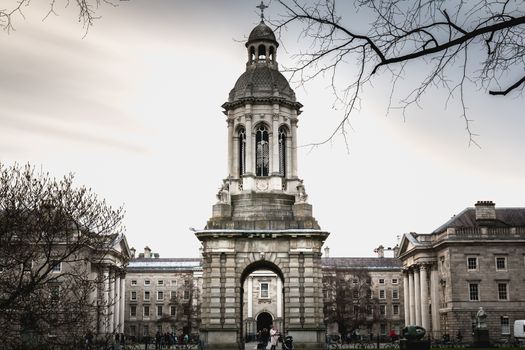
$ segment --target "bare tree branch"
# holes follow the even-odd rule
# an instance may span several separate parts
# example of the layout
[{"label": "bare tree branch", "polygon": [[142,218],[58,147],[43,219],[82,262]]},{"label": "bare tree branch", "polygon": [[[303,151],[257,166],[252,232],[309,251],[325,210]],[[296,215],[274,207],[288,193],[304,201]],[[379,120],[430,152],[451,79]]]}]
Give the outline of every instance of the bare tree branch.
[{"label": "bare tree branch", "polygon": [[[336,11],[335,0],[316,0],[312,2],[300,2],[296,0],[277,0],[284,8],[282,19],[273,22],[277,35],[291,25],[299,26],[301,40],[310,42],[309,48],[296,56],[296,63],[289,70],[301,85],[329,73],[336,103],[346,106],[341,120],[336,126],[334,132],[325,139],[308,145],[314,147],[331,141],[336,135],[342,134],[347,143],[345,127],[362,96],[364,86],[385,67],[393,77],[388,110],[401,109],[404,117],[407,108],[413,105],[419,106],[422,97],[430,87],[449,90],[447,102],[456,95],[460,104],[470,144],[479,146],[470,125],[472,121],[467,115],[465,84],[470,84],[492,95],[505,95],[513,91],[521,91],[525,88],[523,72],[525,65],[525,3],[517,0],[479,0],[471,2],[462,2],[432,0],[422,1],[394,0],[355,0],[355,6],[369,12],[372,21],[368,29],[358,30],[348,18]],[[412,74],[408,63],[422,59],[428,69],[426,77],[416,83],[409,95],[400,98],[400,107],[393,106],[395,87],[399,78]],[[357,61],[352,78],[338,74],[338,68],[349,63],[353,56]],[[512,84],[507,83],[508,78],[523,77]]]}]

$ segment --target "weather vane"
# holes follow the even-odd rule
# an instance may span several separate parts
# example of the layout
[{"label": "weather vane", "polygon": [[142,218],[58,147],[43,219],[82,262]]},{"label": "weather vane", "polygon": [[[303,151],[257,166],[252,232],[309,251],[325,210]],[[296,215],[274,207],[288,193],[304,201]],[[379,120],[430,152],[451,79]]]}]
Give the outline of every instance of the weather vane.
[{"label": "weather vane", "polygon": [[265,5],[262,0],[261,1],[260,5],[256,6],[256,7],[260,9],[261,13],[260,15],[261,17],[261,22],[265,21],[264,20],[264,9],[268,8],[269,7]]}]

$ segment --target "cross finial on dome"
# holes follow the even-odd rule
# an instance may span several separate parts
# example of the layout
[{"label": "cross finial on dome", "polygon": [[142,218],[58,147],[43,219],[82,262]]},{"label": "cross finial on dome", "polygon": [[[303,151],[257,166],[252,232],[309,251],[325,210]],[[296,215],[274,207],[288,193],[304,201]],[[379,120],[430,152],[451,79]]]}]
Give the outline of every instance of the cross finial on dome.
[{"label": "cross finial on dome", "polygon": [[268,6],[264,4],[262,0],[261,1],[261,3],[257,6],[256,7],[260,9],[261,13],[260,15],[261,17],[261,22],[264,22],[264,10],[269,7]]}]

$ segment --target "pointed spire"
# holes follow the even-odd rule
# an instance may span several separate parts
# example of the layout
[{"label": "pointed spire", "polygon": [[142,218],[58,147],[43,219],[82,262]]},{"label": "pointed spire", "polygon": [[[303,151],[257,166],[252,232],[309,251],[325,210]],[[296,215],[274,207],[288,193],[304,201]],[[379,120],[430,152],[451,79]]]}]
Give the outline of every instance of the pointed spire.
[{"label": "pointed spire", "polygon": [[261,23],[264,22],[264,10],[269,7],[263,3],[263,0],[261,0],[261,3],[255,8],[259,8],[261,12],[260,17],[261,15]]}]

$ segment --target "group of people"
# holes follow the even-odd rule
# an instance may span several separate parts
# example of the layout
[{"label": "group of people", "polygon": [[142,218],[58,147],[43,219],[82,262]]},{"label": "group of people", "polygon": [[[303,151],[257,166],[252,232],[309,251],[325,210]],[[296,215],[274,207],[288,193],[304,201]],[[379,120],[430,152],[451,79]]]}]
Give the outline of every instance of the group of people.
[{"label": "group of people", "polygon": [[257,336],[258,344],[257,349],[260,350],[266,350],[269,342],[271,346],[269,350],[276,350],[280,335],[278,331],[275,326],[271,326],[271,330],[270,328],[269,332],[267,328],[263,328],[263,329],[258,331]]},{"label": "group of people", "polygon": [[158,330],[155,336],[155,349],[171,349],[172,346],[176,347],[180,347],[181,345],[185,346],[189,344],[190,338],[188,334],[182,334],[178,336],[175,332],[166,332],[163,334]]}]

